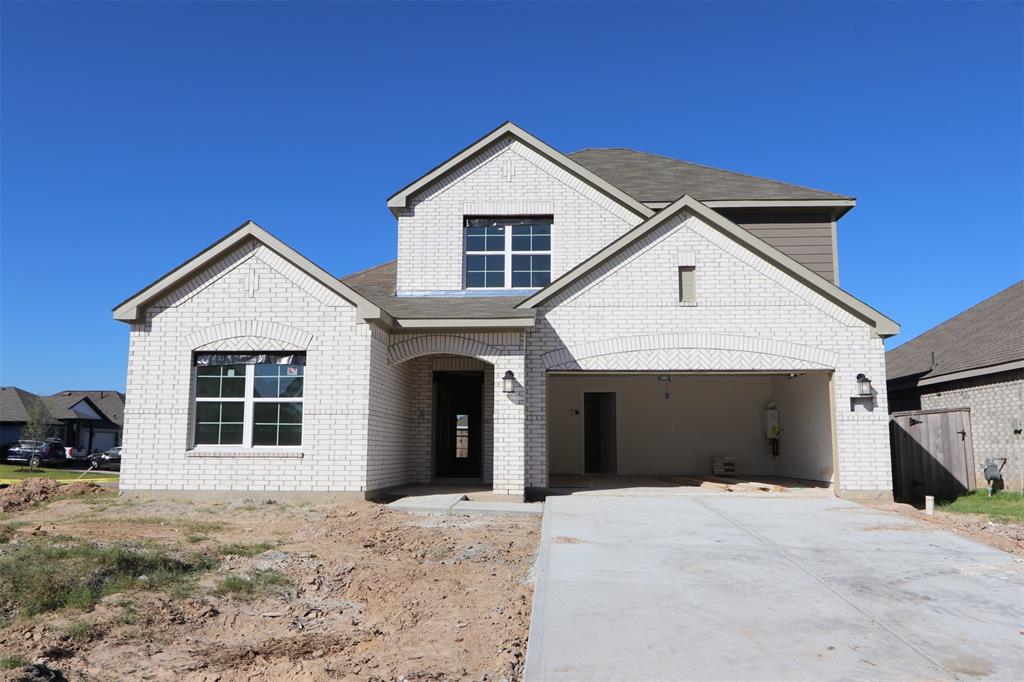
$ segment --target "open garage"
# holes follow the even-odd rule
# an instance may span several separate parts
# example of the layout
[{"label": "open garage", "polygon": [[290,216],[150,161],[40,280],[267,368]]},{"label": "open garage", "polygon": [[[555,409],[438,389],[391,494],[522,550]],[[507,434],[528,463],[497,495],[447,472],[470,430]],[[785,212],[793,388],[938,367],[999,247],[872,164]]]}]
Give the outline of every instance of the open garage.
[{"label": "open garage", "polygon": [[[793,478],[828,482],[833,480],[835,462],[829,371],[792,373],[684,373],[552,372],[548,375],[549,469],[551,476],[594,474],[645,475],[711,475],[713,459],[730,457],[738,475]],[[774,454],[769,434],[778,436]]]}]

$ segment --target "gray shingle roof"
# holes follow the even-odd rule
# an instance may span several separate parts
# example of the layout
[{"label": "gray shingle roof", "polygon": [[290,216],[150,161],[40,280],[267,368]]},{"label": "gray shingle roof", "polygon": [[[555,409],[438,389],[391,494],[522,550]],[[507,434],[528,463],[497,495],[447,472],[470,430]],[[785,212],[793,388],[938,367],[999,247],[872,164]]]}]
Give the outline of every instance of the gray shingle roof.
[{"label": "gray shingle roof", "polygon": [[[36,404],[41,404],[46,407],[41,398],[32,393],[16,387],[1,387],[0,392],[0,422],[11,423],[23,423],[27,421],[30,412]],[[58,423],[54,419],[51,423]]]},{"label": "gray shingle roof", "polygon": [[674,201],[687,194],[700,201],[747,200],[847,200],[852,197],[710,167],[657,155],[621,148],[587,148],[567,155],[573,160],[642,202]]},{"label": "gray shingle roof", "polygon": [[79,416],[69,408],[87,397],[109,421],[119,425],[123,425],[124,403],[124,395],[115,391],[62,391],[49,396],[40,396],[16,387],[2,387],[0,391],[0,422],[23,423],[27,421],[30,410],[37,404],[42,404],[51,418],[51,423],[57,424],[62,419],[75,419]]},{"label": "gray shingle roof", "polygon": [[395,296],[397,279],[397,261],[391,261],[341,278],[342,282],[355,290],[394,317],[400,319],[463,319],[534,318],[535,312],[529,309],[516,309],[516,305],[524,300],[525,296]]},{"label": "gray shingle roof", "polygon": [[[1024,279],[896,348],[886,352],[887,376],[889,380],[912,377],[917,379],[992,366],[1024,359]],[[931,358],[934,351],[937,367],[931,368]]]},{"label": "gray shingle roof", "polygon": [[57,419],[74,419],[79,417],[70,408],[76,404],[86,398],[110,421],[119,425],[123,424],[124,402],[124,395],[115,391],[105,391],[87,390],[85,391],[62,391],[42,398],[52,415]]}]

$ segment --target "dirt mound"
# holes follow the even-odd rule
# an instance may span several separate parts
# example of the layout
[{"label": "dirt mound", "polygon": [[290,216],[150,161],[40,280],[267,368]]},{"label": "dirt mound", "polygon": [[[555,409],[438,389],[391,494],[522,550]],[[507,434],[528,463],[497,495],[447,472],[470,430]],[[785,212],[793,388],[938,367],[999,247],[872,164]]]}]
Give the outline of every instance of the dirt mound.
[{"label": "dirt mound", "polygon": [[30,478],[13,484],[0,491],[0,512],[12,512],[38,505],[56,497],[70,496],[100,492],[102,488],[93,483],[87,482],[60,483],[52,479],[40,478]]}]

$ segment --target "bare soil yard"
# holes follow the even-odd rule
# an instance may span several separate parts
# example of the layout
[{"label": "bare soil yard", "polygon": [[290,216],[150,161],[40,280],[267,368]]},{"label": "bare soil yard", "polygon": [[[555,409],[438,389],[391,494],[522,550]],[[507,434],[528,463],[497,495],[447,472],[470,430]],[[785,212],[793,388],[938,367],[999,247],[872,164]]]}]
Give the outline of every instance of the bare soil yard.
[{"label": "bare soil yard", "polygon": [[[24,663],[40,662],[71,680],[274,680],[297,679],[383,680],[517,680],[521,675],[529,624],[533,566],[539,535],[538,518],[409,516],[368,502],[316,505],[236,501],[223,504],[121,500],[108,493],[91,493],[26,507],[20,504],[0,519],[0,571],[12,566],[19,551],[65,552],[96,562],[90,552],[141,546],[160,560],[160,573],[110,584],[112,574],[83,576],[96,598],[71,590],[67,607],[31,614],[11,600],[0,606],[0,668],[0,679],[25,679]],[[96,580],[115,586],[96,591]]]},{"label": "bare soil yard", "polygon": [[936,510],[934,516],[928,516],[924,511],[905,503],[884,503],[870,506],[886,511],[894,512],[964,536],[1009,553],[1024,555],[1024,524],[1004,518],[992,518],[985,514],[967,514],[944,511],[940,508]]}]

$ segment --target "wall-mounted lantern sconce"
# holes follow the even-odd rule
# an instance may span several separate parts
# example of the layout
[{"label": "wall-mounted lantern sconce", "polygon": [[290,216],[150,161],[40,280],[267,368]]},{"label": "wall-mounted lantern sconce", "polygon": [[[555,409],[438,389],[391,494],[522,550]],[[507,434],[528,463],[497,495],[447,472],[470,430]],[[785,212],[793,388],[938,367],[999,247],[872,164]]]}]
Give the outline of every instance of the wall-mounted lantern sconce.
[{"label": "wall-mounted lantern sconce", "polygon": [[857,375],[858,395],[864,397],[872,397],[872,390],[871,381],[865,374],[861,373]]},{"label": "wall-mounted lantern sconce", "polygon": [[503,393],[512,393],[515,389],[515,378],[514,374],[511,370],[507,370],[503,376]]}]

